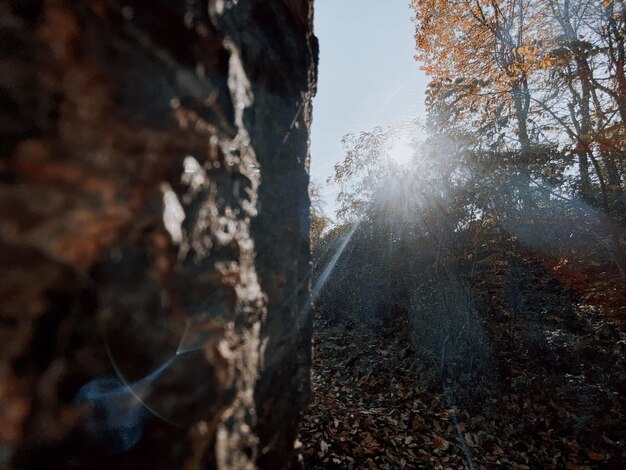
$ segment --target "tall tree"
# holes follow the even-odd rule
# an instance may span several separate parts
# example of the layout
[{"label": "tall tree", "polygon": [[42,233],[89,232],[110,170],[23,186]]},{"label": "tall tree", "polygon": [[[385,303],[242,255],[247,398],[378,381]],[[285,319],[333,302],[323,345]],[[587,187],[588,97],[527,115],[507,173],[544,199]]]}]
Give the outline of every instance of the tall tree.
[{"label": "tall tree", "polygon": [[436,79],[452,79],[462,94],[459,99],[467,102],[467,109],[471,112],[481,111],[490,114],[504,114],[515,121],[515,132],[521,172],[526,173],[531,160],[532,148],[532,135],[530,115],[532,93],[531,85],[539,58],[537,54],[538,46],[545,35],[543,28],[543,11],[539,4],[524,0],[488,1],[458,0],[414,0],[412,4],[416,18],[416,31],[417,59],[423,63],[423,69]]}]

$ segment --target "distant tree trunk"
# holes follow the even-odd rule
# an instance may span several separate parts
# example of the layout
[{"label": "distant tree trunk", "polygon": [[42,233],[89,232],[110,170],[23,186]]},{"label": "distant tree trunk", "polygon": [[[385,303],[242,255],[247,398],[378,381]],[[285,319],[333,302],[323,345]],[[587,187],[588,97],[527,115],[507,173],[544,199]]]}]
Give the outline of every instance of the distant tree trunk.
[{"label": "distant tree trunk", "polygon": [[530,166],[532,158],[532,148],[531,141],[528,130],[528,116],[530,104],[530,93],[526,77],[514,82],[511,91],[515,108],[515,115],[517,122],[517,131],[520,148],[519,159],[520,174],[522,178],[518,187],[519,191],[519,197],[525,211],[529,210],[533,203],[533,199],[530,193]]},{"label": "distant tree trunk", "polygon": [[607,174],[607,181],[610,188],[611,193],[616,197],[621,191],[621,179],[619,171],[614,156],[614,152],[603,152],[602,157]]},{"label": "distant tree trunk", "polygon": [[551,9],[562,29],[567,44],[573,54],[576,65],[576,77],[580,81],[581,93],[577,91],[572,80],[573,72],[568,79],[568,84],[572,98],[570,105],[571,120],[574,125],[578,139],[576,147],[576,154],[578,158],[580,193],[583,199],[588,199],[590,195],[591,185],[589,172],[588,145],[581,141],[590,137],[591,123],[590,103],[592,96],[592,86],[593,74],[587,58],[587,53],[581,45],[577,34],[572,23],[570,5],[567,0],[561,8],[555,0],[550,0]]},{"label": "distant tree trunk", "polygon": [[511,92],[514,100],[515,108],[515,113],[518,126],[517,130],[520,147],[520,159],[524,173],[528,175],[528,168],[531,158],[531,142],[528,131],[528,115],[530,103],[530,94],[526,78],[514,82]]},{"label": "distant tree trunk", "polygon": [[308,399],[310,364],[308,142],[316,77],[317,43],[312,33],[312,0],[182,1],[138,1],[0,0],[0,24],[3,46],[0,61],[0,468],[104,468],[205,469],[287,468],[293,464],[298,415]]},{"label": "distant tree trunk", "polygon": [[580,193],[583,200],[588,200],[590,193],[591,186],[590,182],[589,169],[589,162],[587,157],[586,152],[578,152],[579,181],[580,183]]},{"label": "distant tree trunk", "polygon": [[[580,191],[583,199],[587,199],[590,195],[590,191],[591,187],[589,173],[589,161],[587,154],[590,137],[591,127],[590,103],[591,99],[591,81],[592,73],[588,63],[580,48],[576,47],[575,50],[577,67],[577,71],[581,84],[582,92],[580,97],[577,97],[580,119],[579,125],[577,129],[578,133],[585,141],[585,145],[578,145],[578,151],[580,187]],[[576,119],[573,120],[576,125]]]},{"label": "distant tree trunk", "polygon": [[614,95],[619,111],[622,123],[626,123],[626,52],[625,41],[623,31],[626,26],[626,8],[622,7],[617,16],[615,13],[615,6],[612,2],[605,6],[605,15],[606,15],[609,51],[608,56],[615,75],[615,91]]}]

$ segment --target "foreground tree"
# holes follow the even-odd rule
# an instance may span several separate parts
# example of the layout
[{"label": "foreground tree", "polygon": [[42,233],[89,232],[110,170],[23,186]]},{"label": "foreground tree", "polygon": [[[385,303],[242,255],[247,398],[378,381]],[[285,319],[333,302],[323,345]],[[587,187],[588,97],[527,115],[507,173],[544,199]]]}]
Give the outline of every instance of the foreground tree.
[{"label": "foreground tree", "polygon": [[0,209],[1,308],[0,321],[0,467],[27,468],[283,468],[293,459],[298,415],[308,397],[310,328],[308,283],[309,267],[309,208],[307,163],[310,100],[315,88],[316,42],[311,32],[312,1],[186,2],[1,1],[0,24],[4,44],[0,81]]}]

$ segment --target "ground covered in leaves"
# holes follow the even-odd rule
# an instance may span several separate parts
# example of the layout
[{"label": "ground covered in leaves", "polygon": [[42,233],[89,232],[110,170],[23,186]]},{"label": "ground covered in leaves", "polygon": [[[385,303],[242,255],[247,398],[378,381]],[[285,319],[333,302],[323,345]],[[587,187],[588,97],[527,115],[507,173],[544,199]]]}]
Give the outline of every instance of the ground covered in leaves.
[{"label": "ground covered in leaves", "polygon": [[301,427],[302,452],[306,468],[408,468],[446,466],[462,468],[464,456],[454,444],[457,435],[454,423],[455,411],[448,406],[443,395],[421,389],[419,377],[414,374],[410,342],[406,336],[390,337],[386,335],[376,335],[355,329],[347,329],[345,325],[330,326],[319,320],[315,336],[315,354],[312,389],[313,393],[312,401]]},{"label": "ground covered in leaves", "polygon": [[448,377],[435,387],[416,371],[416,357],[407,320],[400,318],[374,330],[355,326],[349,322],[330,323],[322,318],[316,319],[312,384],[312,401],[301,425],[301,457],[305,468],[436,469],[486,469],[498,467],[518,469],[626,469],[626,416],[625,412],[626,372],[626,335],[623,328],[613,323],[590,305],[576,303],[567,291],[545,275],[537,265],[528,264],[519,280],[531,287],[517,286],[522,296],[520,300],[554,312],[534,319],[532,315],[518,315],[514,323],[509,319],[490,320],[490,335],[494,351],[493,371],[462,382]]}]

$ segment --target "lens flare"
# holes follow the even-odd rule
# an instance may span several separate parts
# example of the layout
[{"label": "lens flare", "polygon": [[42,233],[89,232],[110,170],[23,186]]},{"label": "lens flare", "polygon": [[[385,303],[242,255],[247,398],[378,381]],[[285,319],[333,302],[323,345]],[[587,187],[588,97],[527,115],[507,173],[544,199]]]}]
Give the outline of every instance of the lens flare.
[{"label": "lens flare", "polygon": [[122,452],[131,448],[139,441],[145,425],[150,417],[156,413],[147,406],[144,400],[149,393],[154,382],[173,362],[175,358],[171,358],[157,369],[144,378],[131,384],[127,383],[121,377],[107,377],[95,379],[82,387],[75,398],[75,404],[89,407],[90,411],[85,424],[87,432],[96,440],[107,446],[111,450],[115,452]]}]

